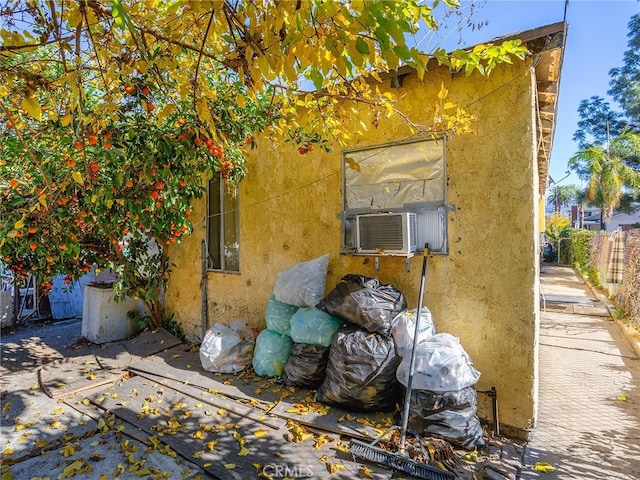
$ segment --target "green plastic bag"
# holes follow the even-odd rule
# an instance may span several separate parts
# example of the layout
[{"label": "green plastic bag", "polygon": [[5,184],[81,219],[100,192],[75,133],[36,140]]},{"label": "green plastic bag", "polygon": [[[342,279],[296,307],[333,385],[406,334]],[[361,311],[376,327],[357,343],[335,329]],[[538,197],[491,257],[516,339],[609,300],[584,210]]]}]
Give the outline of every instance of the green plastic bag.
[{"label": "green plastic bag", "polygon": [[288,335],[282,334],[265,329],[257,337],[252,364],[257,375],[269,377],[277,377],[281,375],[289,357],[292,345],[292,339]]}]

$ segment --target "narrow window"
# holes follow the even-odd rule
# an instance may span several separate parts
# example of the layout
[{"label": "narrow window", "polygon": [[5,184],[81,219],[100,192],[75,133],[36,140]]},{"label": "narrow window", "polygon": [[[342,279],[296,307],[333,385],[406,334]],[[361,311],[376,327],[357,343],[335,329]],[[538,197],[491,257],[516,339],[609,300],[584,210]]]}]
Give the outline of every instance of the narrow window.
[{"label": "narrow window", "polygon": [[209,182],[208,201],[208,220],[207,224],[208,234],[208,252],[210,260],[210,269],[217,271],[234,272],[239,272],[239,256],[240,252],[239,235],[239,194],[235,192],[229,192],[225,183],[217,176]]}]

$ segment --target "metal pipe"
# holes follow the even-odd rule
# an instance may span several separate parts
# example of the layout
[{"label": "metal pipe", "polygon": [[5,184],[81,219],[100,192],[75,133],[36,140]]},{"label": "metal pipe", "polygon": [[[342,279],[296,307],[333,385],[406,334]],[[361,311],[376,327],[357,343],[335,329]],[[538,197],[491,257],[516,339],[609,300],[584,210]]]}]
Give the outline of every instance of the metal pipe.
[{"label": "metal pipe", "polygon": [[204,340],[208,326],[207,323],[207,264],[208,266],[207,257],[207,247],[206,242],[204,239],[201,244],[201,341]]}]

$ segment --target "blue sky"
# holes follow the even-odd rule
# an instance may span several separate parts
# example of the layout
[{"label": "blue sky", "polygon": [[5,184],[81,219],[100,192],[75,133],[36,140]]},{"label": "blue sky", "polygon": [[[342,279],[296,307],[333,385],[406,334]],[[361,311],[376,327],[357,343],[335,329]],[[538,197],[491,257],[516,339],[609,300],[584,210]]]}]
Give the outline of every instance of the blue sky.
[{"label": "blue sky", "polygon": [[[550,174],[557,182],[565,176],[568,160],[578,149],[571,139],[577,127],[578,116],[577,109],[581,100],[597,95],[610,99],[606,94],[610,78],[608,74],[610,69],[622,65],[623,54],[627,47],[628,22],[633,15],[640,12],[640,3],[636,0],[569,0],[567,18],[569,26],[561,79],[557,119],[550,169]],[[461,34],[464,44],[481,43],[495,37],[530,29],[564,20],[565,0],[539,0],[535,1],[501,0],[489,0],[479,4],[471,18],[474,23],[489,22],[478,30],[465,29]],[[581,184],[578,178],[573,174],[559,184]],[[449,50],[451,42],[456,47],[457,35],[451,35],[443,45]],[[611,100],[613,108],[618,109],[617,105]]]}]

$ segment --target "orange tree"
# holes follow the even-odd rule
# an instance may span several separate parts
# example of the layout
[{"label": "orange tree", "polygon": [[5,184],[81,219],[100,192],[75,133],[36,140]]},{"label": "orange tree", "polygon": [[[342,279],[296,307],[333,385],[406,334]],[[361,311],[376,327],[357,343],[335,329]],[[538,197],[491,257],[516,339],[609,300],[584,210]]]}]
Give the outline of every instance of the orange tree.
[{"label": "orange tree", "polygon": [[[451,69],[488,74],[496,64],[526,55],[518,40],[478,46],[471,50],[423,52],[414,40],[438,29],[437,10],[444,17],[458,9],[457,0],[425,4],[414,1],[257,1],[53,0],[46,2],[7,1],[0,13],[0,146],[0,253],[18,277],[37,271],[46,288],[53,274],[78,275],[92,264],[111,267],[118,275],[120,292],[143,299],[155,326],[162,322],[161,292],[170,271],[165,247],[191,232],[189,201],[203,194],[207,178],[220,173],[233,190],[244,174],[243,150],[252,146],[258,132],[275,142],[291,140],[305,153],[315,141],[326,147],[328,137],[340,142],[358,133],[343,128],[355,102],[374,110],[374,128],[381,116],[397,114],[394,95],[380,92],[376,86],[377,72],[390,72],[402,65],[413,66],[421,79],[431,61],[448,65]],[[447,101],[442,88],[431,125],[420,125],[403,115],[410,127],[423,133],[471,132],[471,115]]]},{"label": "orange tree", "polygon": [[[160,101],[140,76],[133,85],[126,84],[121,113],[100,127],[89,126],[80,134],[72,116],[66,113],[61,103],[55,110],[42,112],[38,121],[22,107],[8,101],[4,106],[9,118],[0,131],[2,157],[0,170],[3,188],[0,192],[0,251],[6,264],[22,281],[30,273],[39,275],[44,292],[50,290],[52,276],[63,273],[68,284],[75,277],[89,271],[92,265],[113,270],[119,279],[115,287],[118,293],[141,299],[155,327],[162,323],[163,313],[159,300],[169,274],[169,260],[166,247],[192,231],[190,200],[203,196],[207,179],[215,171],[232,187],[244,173],[242,149],[252,145],[251,131],[262,129],[266,110],[262,104],[245,102],[244,108],[219,129],[224,140],[215,141],[206,136],[204,128],[188,106],[178,105],[175,111],[159,120],[151,106]],[[234,103],[240,87],[231,85],[225,90],[233,93]],[[226,105],[230,101],[221,97]]]}]

